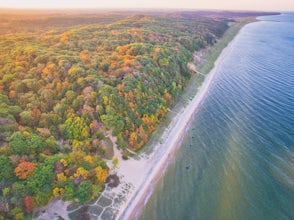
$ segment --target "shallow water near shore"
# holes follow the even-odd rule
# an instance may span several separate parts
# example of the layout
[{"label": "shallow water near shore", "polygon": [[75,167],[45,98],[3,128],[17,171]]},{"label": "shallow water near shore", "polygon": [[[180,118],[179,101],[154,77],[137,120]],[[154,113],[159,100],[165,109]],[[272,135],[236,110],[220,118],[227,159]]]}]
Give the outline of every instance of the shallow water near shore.
[{"label": "shallow water near shore", "polygon": [[233,41],[230,48],[222,62],[218,67],[218,72],[204,102],[195,116],[192,126],[175,158],[171,163],[165,175],[159,182],[152,195],[149,199],[139,219],[145,220],[186,219],[284,219],[294,219],[294,61],[294,14],[285,14],[278,16],[270,16],[259,18],[263,20],[245,26]]}]

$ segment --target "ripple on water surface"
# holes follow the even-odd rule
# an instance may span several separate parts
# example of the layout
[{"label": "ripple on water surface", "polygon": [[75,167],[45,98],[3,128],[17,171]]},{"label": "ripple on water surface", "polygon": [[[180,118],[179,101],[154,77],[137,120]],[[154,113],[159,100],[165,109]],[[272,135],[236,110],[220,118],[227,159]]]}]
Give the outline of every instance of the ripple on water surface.
[{"label": "ripple on water surface", "polygon": [[223,220],[232,219],[244,220],[249,219],[294,219],[294,61],[294,14],[284,14],[280,16],[263,17],[261,21],[247,25],[234,40],[228,53],[220,65],[215,79],[206,99],[195,117],[192,127],[175,159],[154,191],[140,219],[183,219],[187,220],[202,219],[219,219]]}]

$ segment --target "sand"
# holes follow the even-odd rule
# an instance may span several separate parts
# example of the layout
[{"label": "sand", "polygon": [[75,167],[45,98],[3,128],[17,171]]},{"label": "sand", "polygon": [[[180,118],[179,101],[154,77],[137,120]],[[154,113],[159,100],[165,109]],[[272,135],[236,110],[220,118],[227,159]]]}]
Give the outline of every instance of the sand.
[{"label": "sand", "polygon": [[[165,172],[170,162],[173,158],[190,126],[194,116],[197,112],[207,94],[212,83],[218,71],[218,66],[231,48],[229,44],[222,52],[216,61],[214,67],[206,77],[201,87],[199,87],[196,96],[192,99],[189,102],[172,120],[169,125],[165,130],[157,144],[153,148],[151,155],[140,154],[137,158],[131,158],[123,161],[121,153],[114,145],[114,154],[120,159],[119,161],[118,168],[114,171],[120,178],[121,183],[117,188],[106,188],[105,193],[112,201],[112,205],[109,207],[113,210],[111,219],[128,220],[138,218],[141,211],[151,195],[155,187],[157,182]],[[55,199],[42,210],[37,219],[58,219],[58,215],[68,220],[68,214],[73,212],[66,210],[70,202],[63,202],[59,199]],[[115,204],[114,200],[122,195],[122,200],[119,204]],[[112,167],[110,159],[107,166]],[[102,213],[97,219],[101,219]],[[94,205],[97,205],[99,198]],[[111,141],[115,143],[115,139]]]},{"label": "sand", "polygon": [[206,77],[201,87],[199,87],[196,95],[182,111],[174,118],[163,134],[161,139],[162,141],[155,146],[153,151],[149,157],[138,160],[132,158],[126,161],[121,160],[117,172],[118,174],[124,181],[132,184],[134,188],[128,195],[125,201],[121,206],[118,213],[117,218],[121,220],[128,219],[136,219],[139,215],[140,211],[146,203],[152,192],[158,179],[163,175],[170,161],[179,147],[191,123],[194,116],[197,112],[207,94],[208,91],[217,73],[218,65],[220,64],[230,48],[230,46],[227,46],[216,61],[214,67]]}]

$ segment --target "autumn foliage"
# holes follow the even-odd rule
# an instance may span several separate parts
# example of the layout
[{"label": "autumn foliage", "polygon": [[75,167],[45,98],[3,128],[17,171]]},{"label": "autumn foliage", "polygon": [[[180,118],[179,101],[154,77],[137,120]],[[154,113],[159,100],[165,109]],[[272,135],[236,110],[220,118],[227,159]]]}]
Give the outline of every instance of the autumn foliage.
[{"label": "autumn foliage", "polygon": [[99,166],[95,169],[96,173],[96,176],[98,183],[105,183],[106,179],[108,175],[108,171],[104,169],[100,166]]},{"label": "autumn foliage", "polygon": [[23,198],[23,201],[25,209],[27,213],[31,213],[33,211],[34,207],[34,201],[33,197],[29,196],[27,196]]},{"label": "autumn foliage", "polygon": [[[62,14],[22,15],[6,13],[5,22],[0,23],[0,150],[0,207],[5,207],[8,211],[0,214],[0,219],[15,219],[23,217],[23,210],[30,214],[34,207],[45,206],[53,198],[62,195],[64,200],[77,200],[83,203],[98,196],[103,189],[109,170],[104,158],[111,160],[112,155],[107,152],[111,145],[116,144],[123,154],[124,159],[128,158],[130,149],[135,151],[143,147],[157,127],[166,117],[168,109],[172,107],[191,77],[187,64],[191,59],[194,52],[212,44],[228,27],[224,21],[201,17],[193,13],[165,14],[132,15],[127,13],[79,15]],[[113,171],[118,164],[118,159],[113,158]],[[116,143],[111,142],[116,139]]]},{"label": "autumn foliage", "polygon": [[23,180],[28,178],[33,173],[37,166],[37,164],[30,162],[22,161],[24,162],[20,162],[16,168],[14,170],[15,175],[20,179]]}]

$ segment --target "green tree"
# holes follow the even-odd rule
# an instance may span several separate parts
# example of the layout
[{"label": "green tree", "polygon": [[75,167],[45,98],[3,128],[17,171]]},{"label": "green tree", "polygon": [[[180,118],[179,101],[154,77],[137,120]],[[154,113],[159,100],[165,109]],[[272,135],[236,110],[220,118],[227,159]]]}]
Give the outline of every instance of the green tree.
[{"label": "green tree", "polygon": [[110,128],[116,125],[118,118],[118,116],[116,115],[108,114],[104,114],[106,115],[102,115],[101,118],[102,122],[106,125],[107,128]]},{"label": "green tree", "polygon": [[14,220],[24,220],[25,218],[21,208],[17,206],[18,207],[16,207],[11,210],[11,214],[12,214]]},{"label": "green tree", "polygon": [[4,182],[3,181],[7,183],[12,182],[16,179],[15,178],[13,171],[13,168],[10,163],[7,155],[0,155],[0,168],[1,166],[0,173],[0,182]]},{"label": "green tree", "polygon": [[17,199],[18,200],[31,193],[28,190],[27,186],[26,188],[26,183],[23,181],[17,181],[12,184],[12,189],[13,197]]},{"label": "green tree", "polygon": [[124,121],[122,120],[118,120],[117,123],[114,124],[114,128],[112,133],[115,137],[116,136],[124,129]]},{"label": "green tree", "polygon": [[81,141],[86,139],[89,135],[89,128],[83,118],[82,118],[78,116],[70,116],[65,122],[65,135],[67,139],[69,139],[73,140],[73,139]]},{"label": "green tree", "polygon": [[29,139],[28,143],[31,149],[31,153],[40,153],[44,151],[47,147],[47,145],[44,138],[36,134],[32,134]]},{"label": "green tree", "polygon": [[28,137],[27,137],[21,132],[15,132],[9,139],[9,145],[11,152],[11,153],[23,155],[27,155],[31,153],[28,143]]},{"label": "green tree", "polygon": [[45,141],[49,151],[52,153],[57,153],[58,151],[58,145],[56,140],[54,136],[51,136],[47,138],[46,141]]},{"label": "green tree", "polygon": [[32,111],[28,110],[21,112],[20,115],[21,124],[25,125],[26,126],[33,126],[35,123],[35,119],[32,115]]},{"label": "green tree", "polygon": [[[39,163],[33,174],[27,179],[27,186],[29,191],[33,194],[41,192],[49,192],[49,195],[45,197],[43,198],[46,200],[48,199],[48,196],[51,196],[52,191],[52,187],[51,184],[55,178],[54,171],[54,164],[50,163],[49,162],[45,160],[43,163]],[[49,201],[44,201],[39,201],[40,203],[45,204]]]},{"label": "green tree", "polygon": [[72,181],[68,181],[65,187],[65,191],[64,198],[65,201],[72,201],[75,197],[75,187],[73,182]]},{"label": "green tree", "polygon": [[89,181],[84,181],[80,183],[78,187],[76,192],[76,196],[78,199],[80,204],[82,204],[90,200],[92,192],[92,183]]}]

